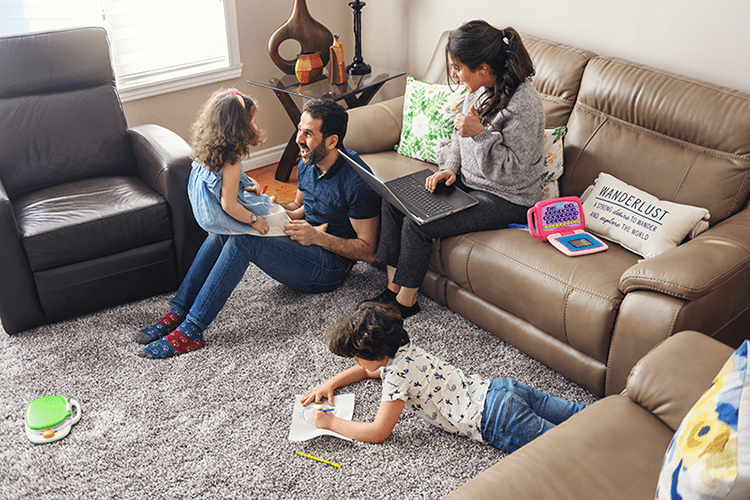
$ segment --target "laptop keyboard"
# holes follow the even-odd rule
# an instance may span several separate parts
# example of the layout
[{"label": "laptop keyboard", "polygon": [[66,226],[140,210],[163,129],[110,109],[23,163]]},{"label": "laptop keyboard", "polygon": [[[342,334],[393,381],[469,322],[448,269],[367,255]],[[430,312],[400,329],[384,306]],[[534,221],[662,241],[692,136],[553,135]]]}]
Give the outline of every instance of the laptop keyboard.
[{"label": "laptop keyboard", "polygon": [[413,204],[422,210],[428,217],[446,212],[451,210],[452,206],[442,199],[427,191],[425,187],[410,176],[406,176],[389,181],[387,184],[391,189],[410,201]]}]

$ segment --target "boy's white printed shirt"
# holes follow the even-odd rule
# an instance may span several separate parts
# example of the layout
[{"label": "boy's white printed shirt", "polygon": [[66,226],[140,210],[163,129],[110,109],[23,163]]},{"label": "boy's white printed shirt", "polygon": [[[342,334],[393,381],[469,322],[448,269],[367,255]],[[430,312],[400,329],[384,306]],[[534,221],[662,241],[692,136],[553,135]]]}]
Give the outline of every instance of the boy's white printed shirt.
[{"label": "boy's white printed shirt", "polygon": [[381,379],[383,380],[381,401],[404,400],[407,407],[432,424],[454,434],[459,434],[483,443],[481,423],[489,381],[477,375],[466,375],[459,369],[410,343],[400,348],[395,355],[381,370]]}]

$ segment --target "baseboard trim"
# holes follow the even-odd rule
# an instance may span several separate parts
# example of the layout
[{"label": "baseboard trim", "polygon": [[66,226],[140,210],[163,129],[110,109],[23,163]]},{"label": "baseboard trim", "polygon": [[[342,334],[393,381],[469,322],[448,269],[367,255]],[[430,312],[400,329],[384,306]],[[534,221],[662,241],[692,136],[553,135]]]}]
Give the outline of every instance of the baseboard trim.
[{"label": "baseboard trim", "polygon": [[285,144],[264,149],[255,153],[253,153],[242,159],[243,167],[245,171],[249,171],[279,162],[286,146]]}]

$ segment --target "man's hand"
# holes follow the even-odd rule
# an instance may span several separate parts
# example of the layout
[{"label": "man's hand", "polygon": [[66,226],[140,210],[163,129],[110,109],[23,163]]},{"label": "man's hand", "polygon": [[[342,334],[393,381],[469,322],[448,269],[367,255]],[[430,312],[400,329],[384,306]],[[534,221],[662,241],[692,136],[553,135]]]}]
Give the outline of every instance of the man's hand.
[{"label": "man's hand", "polygon": [[285,226],[285,234],[295,241],[304,246],[308,246],[317,244],[317,240],[320,234],[326,232],[328,224],[326,223],[316,227],[311,226],[306,220],[291,220],[289,224]]}]

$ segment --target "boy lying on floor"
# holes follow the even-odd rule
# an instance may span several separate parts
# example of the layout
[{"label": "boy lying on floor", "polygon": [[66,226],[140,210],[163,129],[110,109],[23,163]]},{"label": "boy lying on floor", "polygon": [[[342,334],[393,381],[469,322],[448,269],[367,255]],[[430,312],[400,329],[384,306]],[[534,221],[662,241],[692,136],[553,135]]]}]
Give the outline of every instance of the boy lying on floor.
[{"label": "boy lying on floor", "polygon": [[512,452],[583,409],[585,405],[555,397],[509,378],[484,379],[476,375],[469,375],[419,348],[410,341],[398,309],[394,306],[365,302],[351,315],[343,319],[328,332],[329,348],[333,354],[353,359],[356,364],[308,392],[301,400],[303,406],[326,399],[332,405],[334,389],[369,378],[381,378],[383,382],[381,403],[374,422],[357,422],[342,419],[319,409],[313,410],[314,422],[318,428],[328,429],[355,440],[379,444],[389,436],[406,406],[432,424],[452,433],[490,444],[506,452]]}]

